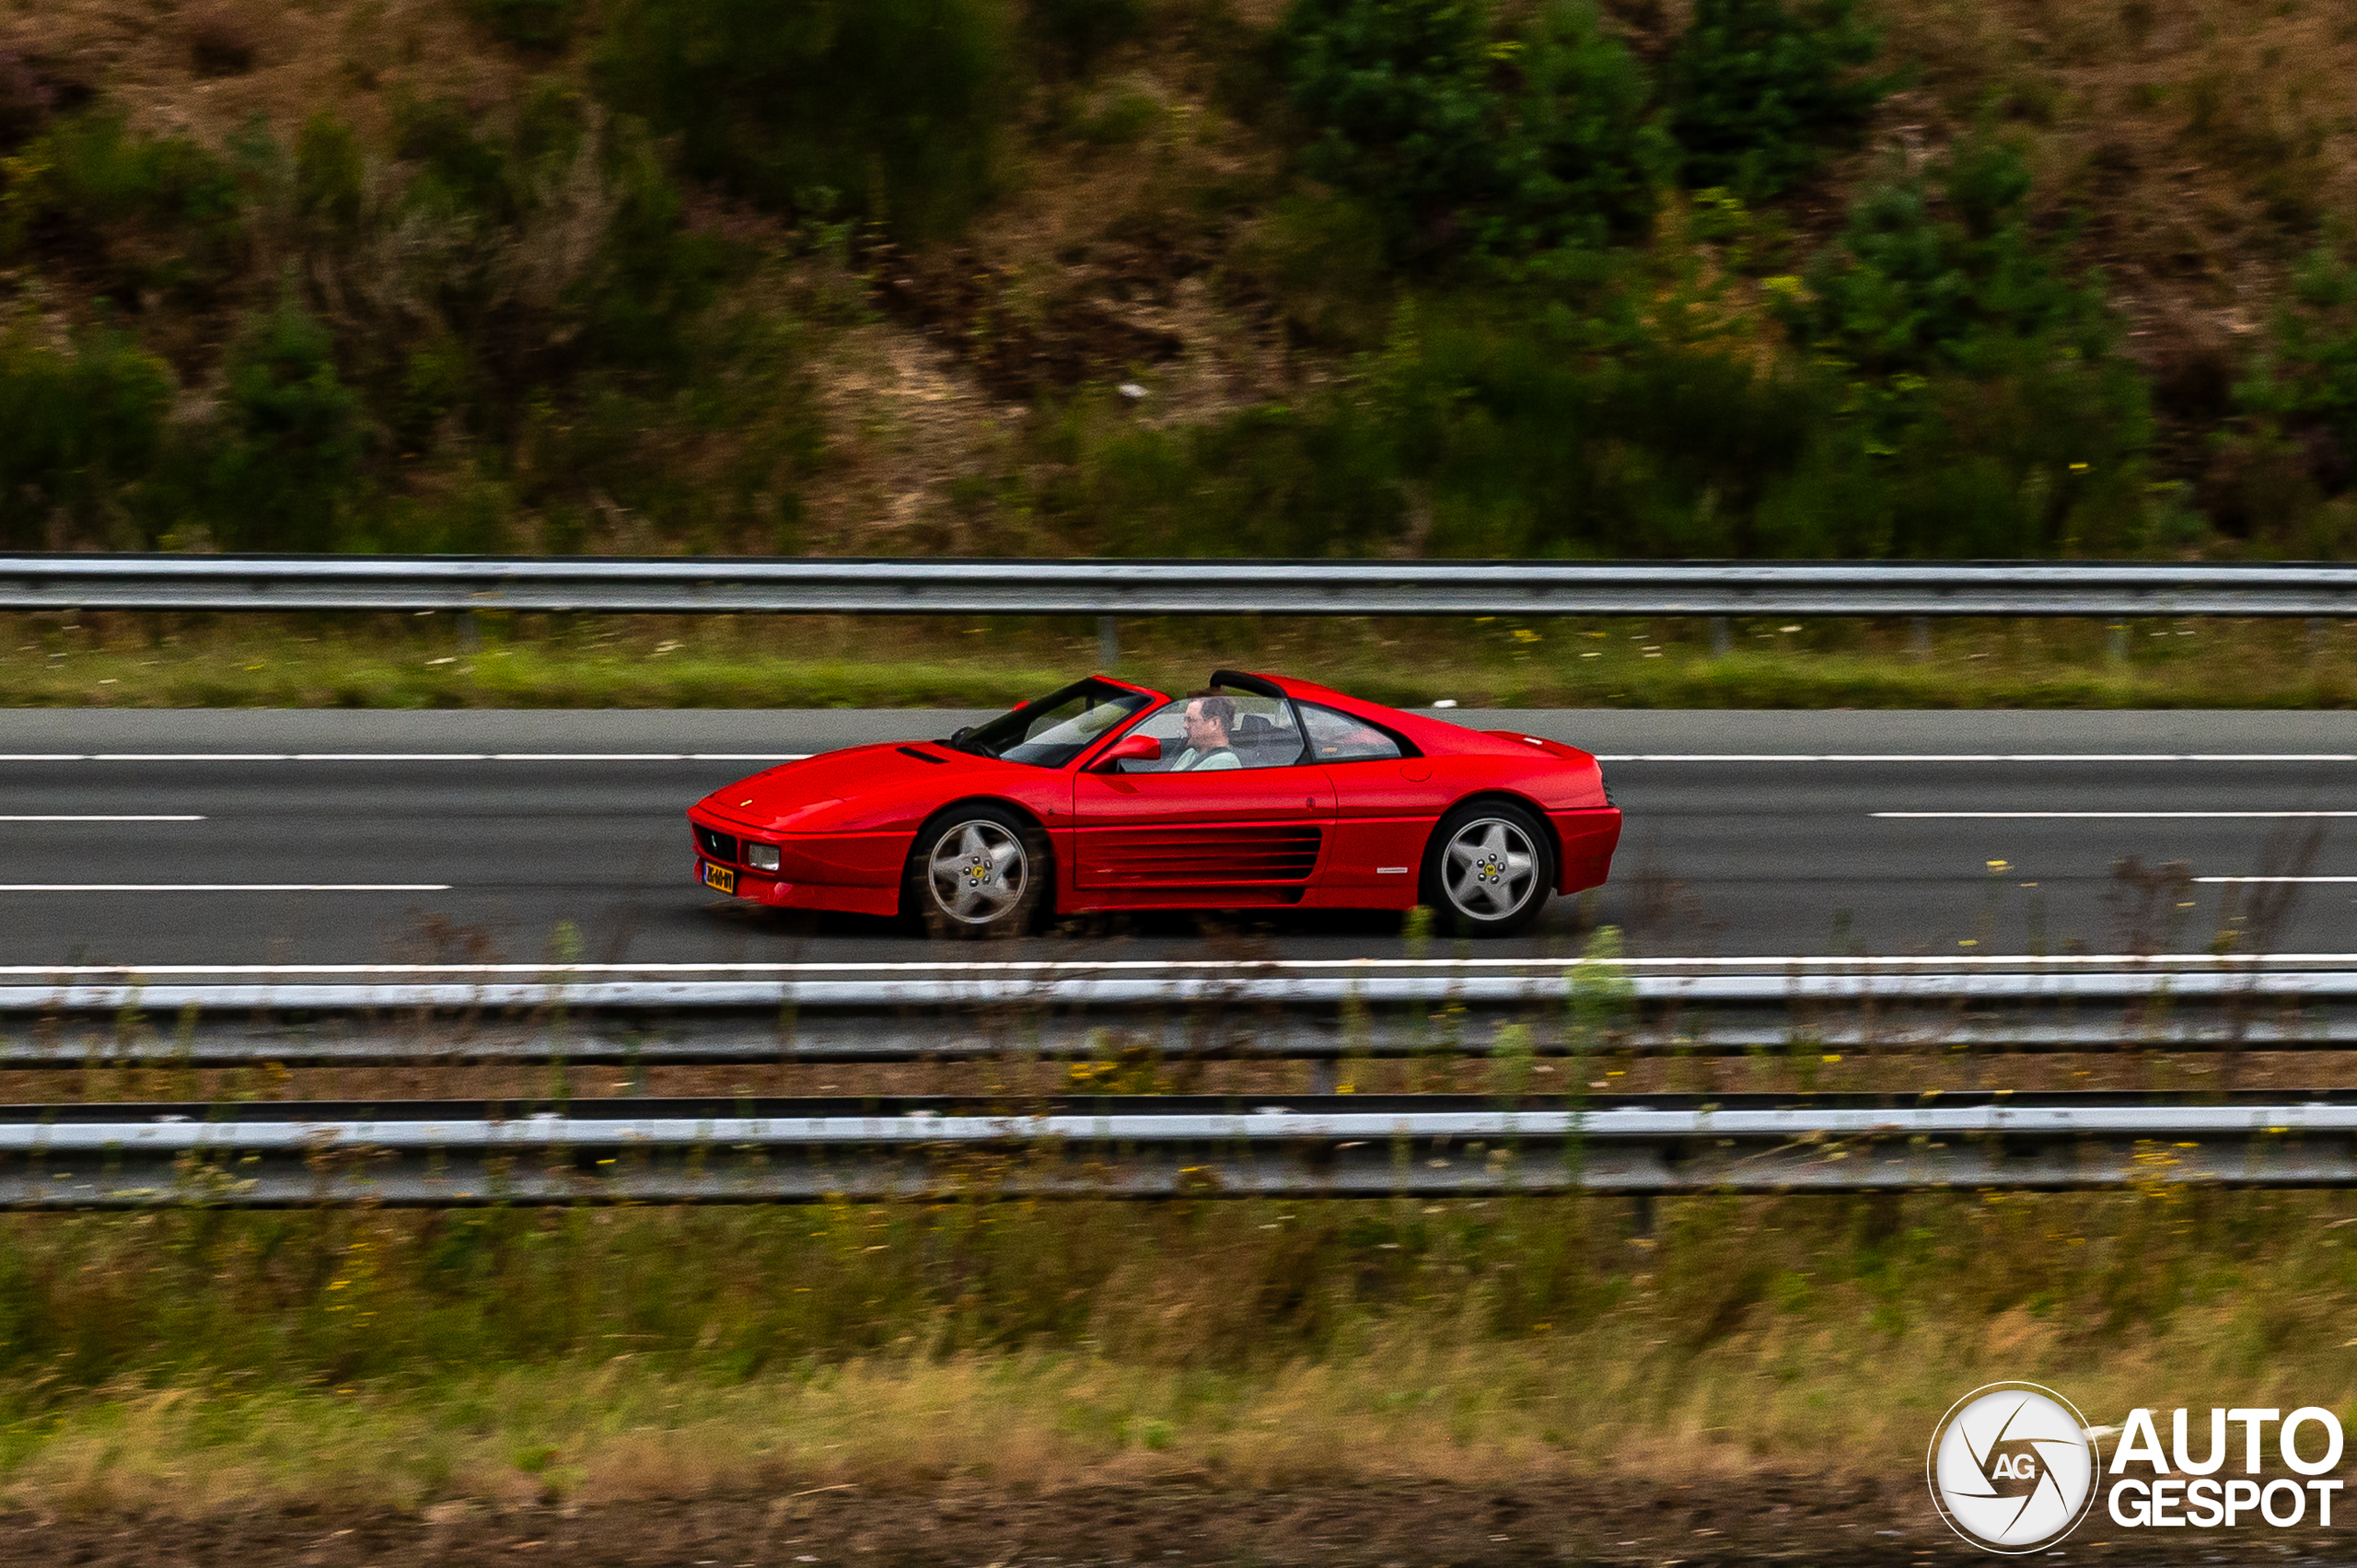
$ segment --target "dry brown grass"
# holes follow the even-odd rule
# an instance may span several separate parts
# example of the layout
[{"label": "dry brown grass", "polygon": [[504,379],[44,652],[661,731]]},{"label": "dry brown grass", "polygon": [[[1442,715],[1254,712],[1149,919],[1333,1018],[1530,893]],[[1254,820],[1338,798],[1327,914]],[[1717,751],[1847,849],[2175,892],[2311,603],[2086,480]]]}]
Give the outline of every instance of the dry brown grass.
[{"label": "dry brown grass", "polygon": [[[177,7],[133,0],[6,0],[0,4],[0,49],[18,52],[51,75],[92,90],[126,111],[134,127],[155,134],[185,133],[215,145],[259,115],[287,142],[310,114],[327,106],[365,130],[380,130],[389,93],[405,88],[422,98],[448,93],[481,105],[511,99],[526,72],[507,52],[487,46],[450,0],[323,0],[299,6],[276,0],[194,0]],[[226,68],[226,51],[250,56],[242,67]]]},{"label": "dry brown grass", "polygon": [[2165,1330],[2091,1350],[2073,1325],[2020,1308],[1970,1326],[1928,1325],[1896,1342],[1838,1324],[1780,1317],[1692,1360],[1608,1323],[1565,1339],[1464,1347],[1411,1332],[1380,1337],[1354,1354],[1232,1376],[1173,1373],[1083,1355],[1048,1353],[857,1360],[808,1376],[715,1387],[659,1374],[622,1354],[598,1366],[522,1369],[454,1381],[428,1394],[356,1388],[242,1396],[226,1388],[121,1387],[69,1410],[0,1483],[0,1504],[52,1512],[108,1511],[184,1516],[283,1506],[517,1504],[552,1495],[587,1505],[757,1491],[784,1493],[847,1484],[890,1492],[963,1481],[1025,1494],[1109,1485],[1195,1482],[1239,1491],[1411,1481],[1521,1486],[1576,1476],[1736,1481],[1766,1475],[1890,1478],[1919,1465],[1923,1435],[1956,1396],[1989,1378],[2032,1378],[2058,1385],[2093,1421],[2116,1423],[2132,1404],[2345,1405],[2357,1390],[2337,1345],[2288,1346],[2264,1366],[2240,1366],[2220,1350],[2239,1337],[2232,1310],[2189,1310]]},{"label": "dry brown grass", "polygon": [[[1132,1056],[1074,1062],[1005,1057],[894,1063],[812,1063],[778,1061],[701,1065],[468,1062],[463,1042],[437,1051],[425,1044],[412,1060],[387,1065],[178,1068],[150,1054],[147,1065],[108,1064],[0,1072],[0,1103],[27,1104],[261,1099],[379,1102],[407,1098],[515,1103],[644,1096],[732,1100],[747,1098],[973,1096],[1016,1104],[1079,1093],[1159,1093],[1239,1097],[1318,1093],[1319,1080],[1307,1061]],[[1827,1050],[1804,1039],[1787,1048],[1735,1057],[1629,1051],[1615,1043],[1581,1062],[1540,1061],[1524,1086],[1535,1098],[1608,1089],[1615,1093],[1732,1094],[1811,1092],[1911,1096],[1975,1091],[2327,1092],[2357,1088],[2357,1052],[2142,1048],[2025,1054],[2000,1046]],[[1333,1082],[1356,1094],[1492,1094],[1499,1080],[1486,1056],[1434,1054],[1415,1059],[1355,1059],[1341,1064]],[[109,1030],[66,1028],[56,1038],[71,1061],[77,1035],[107,1036]],[[1120,1051],[1125,1037],[1109,1030],[1108,1051]]]}]

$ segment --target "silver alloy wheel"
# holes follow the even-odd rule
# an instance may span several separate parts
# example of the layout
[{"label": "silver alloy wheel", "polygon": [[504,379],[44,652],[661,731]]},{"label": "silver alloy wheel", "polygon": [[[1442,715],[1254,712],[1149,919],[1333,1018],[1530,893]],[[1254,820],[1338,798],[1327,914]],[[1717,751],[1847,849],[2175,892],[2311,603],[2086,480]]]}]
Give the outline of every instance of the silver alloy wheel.
[{"label": "silver alloy wheel", "polygon": [[1442,880],[1451,901],[1461,913],[1479,920],[1501,920],[1523,908],[1536,890],[1538,857],[1525,829],[1504,818],[1481,818],[1463,826],[1448,842],[1442,867]]},{"label": "silver alloy wheel", "polygon": [[1018,835],[1004,825],[989,819],[974,819],[952,825],[937,839],[929,856],[927,880],[935,905],[946,917],[975,927],[993,923],[1019,903],[1028,884],[1028,862]]}]

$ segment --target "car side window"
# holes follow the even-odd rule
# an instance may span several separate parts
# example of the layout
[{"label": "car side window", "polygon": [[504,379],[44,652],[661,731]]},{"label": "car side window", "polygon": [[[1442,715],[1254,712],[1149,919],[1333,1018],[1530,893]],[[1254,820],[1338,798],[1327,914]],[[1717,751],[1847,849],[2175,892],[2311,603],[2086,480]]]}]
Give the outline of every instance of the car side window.
[{"label": "car side window", "polygon": [[[1160,759],[1127,759],[1117,764],[1117,771],[1126,773],[1232,771],[1290,766],[1305,761],[1304,742],[1288,703],[1245,693],[1223,693],[1209,699],[1183,699],[1170,703],[1150,714],[1128,734],[1152,738],[1163,743]],[[1190,704],[1198,705],[1198,721],[1191,727],[1187,720]]]},{"label": "car side window", "polygon": [[1389,735],[1360,720],[1322,706],[1306,703],[1299,704],[1316,760],[1327,762],[1399,759],[1403,754],[1399,745]]}]

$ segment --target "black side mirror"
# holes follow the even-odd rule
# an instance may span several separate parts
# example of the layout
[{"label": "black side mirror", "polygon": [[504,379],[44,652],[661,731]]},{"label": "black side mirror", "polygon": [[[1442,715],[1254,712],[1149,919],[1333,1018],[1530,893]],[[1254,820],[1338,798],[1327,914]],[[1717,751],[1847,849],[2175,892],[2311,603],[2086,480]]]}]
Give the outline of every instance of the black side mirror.
[{"label": "black side mirror", "polygon": [[973,733],[974,726],[965,726],[955,730],[950,738],[950,744],[955,745],[962,742]]}]

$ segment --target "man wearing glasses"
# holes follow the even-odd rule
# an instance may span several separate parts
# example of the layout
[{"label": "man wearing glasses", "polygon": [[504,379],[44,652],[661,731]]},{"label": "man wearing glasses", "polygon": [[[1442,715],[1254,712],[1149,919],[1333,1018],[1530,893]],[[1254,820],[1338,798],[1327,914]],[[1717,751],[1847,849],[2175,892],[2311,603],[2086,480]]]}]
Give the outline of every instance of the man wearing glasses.
[{"label": "man wearing glasses", "polygon": [[1173,772],[1236,770],[1243,766],[1229,739],[1237,712],[1234,700],[1223,694],[1207,693],[1190,698],[1182,723],[1187,747],[1168,771]]}]

